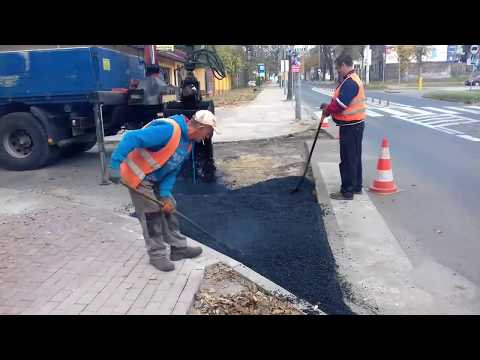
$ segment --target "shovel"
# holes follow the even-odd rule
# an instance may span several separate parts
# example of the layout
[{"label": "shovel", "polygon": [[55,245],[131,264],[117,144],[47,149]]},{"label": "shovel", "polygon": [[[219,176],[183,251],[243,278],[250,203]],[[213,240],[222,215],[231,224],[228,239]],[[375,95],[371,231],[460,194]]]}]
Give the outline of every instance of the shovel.
[{"label": "shovel", "polygon": [[318,128],[311,148],[305,168],[304,172],[299,182],[296,187],[292,190],[289,192],[292,194],[298,191],[300,186],[302,185],[304,180],[305,180],[306,174],[308,170],[311,159],[318,137],[319,133],[325,117],[323,113],[322,112],[322,116],[318,126]]},{"label": "shovel", "polygon": [[[177,210],[175,208],[174,212],[175,214],[189,223],[202,232],[207,235],[216,243],[218,247],[223,249],[224,252],[226,250],[238,257],[242,256],[243,254],[241,251],[235,250],[226,245],[222,243],[215,237],[198,224]],[[163,207],[164,203],[157,199],[151,197],[131,187],[122,181],[119,182],[129,189],[141,196]]]}]

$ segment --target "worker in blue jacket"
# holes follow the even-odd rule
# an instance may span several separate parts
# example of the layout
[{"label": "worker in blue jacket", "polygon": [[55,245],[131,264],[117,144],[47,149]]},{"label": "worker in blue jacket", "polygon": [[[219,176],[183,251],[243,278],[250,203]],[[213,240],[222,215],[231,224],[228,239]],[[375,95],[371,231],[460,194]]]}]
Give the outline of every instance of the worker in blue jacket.
[{"label": "worker in blue jacket", "polygon": [[[109,179],[115,183],[123,182],[150,197],[160,200],[164,205],[163,207],[146,199],[134,191],[130,190],[130,194],[138,218],[141,224],[151,265],[162,271],[172,271],[175,267],[172,261],[199,256],[203,250],[199,247],[193,247],[187,246],[186,237],[180,233],[178,220],[174,212],[176,204],[172,191],[183,163],[190,155],[192,141],[200,142],[211,137],[216,124],[214,114],[207,110],[201,110],[196,112],[190,121],[183,115],[175,115],[167,119],[157,119],[151,122],[141,129],[129,131],[125,134],[112,155],[110,163]],[[133,152],[136,157],[128,156]],[[149,171],[149,164],[153,164]]]}]

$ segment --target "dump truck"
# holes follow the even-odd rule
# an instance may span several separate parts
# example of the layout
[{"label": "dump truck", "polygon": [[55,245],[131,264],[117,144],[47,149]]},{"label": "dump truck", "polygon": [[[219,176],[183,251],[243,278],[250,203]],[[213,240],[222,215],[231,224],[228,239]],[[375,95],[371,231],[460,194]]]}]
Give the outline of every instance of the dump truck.
[{"label": "dump truck", "polygon": [[[202,101],[198,81],[192,73],[196,66],[206,66],[212,68],[216,77],[222,79],[225,75],[223,65],[214,51],[203,49],[194,50],[194,46],[187,46],[188,58],[185,65],[187,75],[179,88],[168,85],[153,70],[158,64],[146,63],[143,57],[98,46],[85,47],[0,51],[0,167],[17,171],[38,169],[54,162],[63,154],[87,151],[97,143],[100,156],[101,184],[108,184],[107,175],[104,136],[116,134],[121,128],[130,129],[139,128],[160,115],[168,117],[174,114],[184,114],[190,118],[197,111],[204,108],[214,112],[213,101]],[[198,177],[210,181],[214,176],[213,146],[210,140],[195,147],[192,158]],[[166,95],[171,100],[172,94],[176,101],[165,101],[161,98]]]},{"label": "dump truck", "polygon": [[[100,106],[100,116],[103,123],[100,135],[105,136],[116,134],[124,125],[136,128],[149,121],[162,109],[161,101],[154,105],[145,105],[143,89],[131,89],[132,80],[142,81],[145,77],[145,65],[142,57],[100,47],[76,47],[68,48],[0,52],[0,166],[10,170],[31,170],[43,167],[51,163],[66,153],[85,151],[93,147],[97,141],[97,133],[95,115],[96,106]],[[170,94],[175,90],[163,83],[164,94]]]}]

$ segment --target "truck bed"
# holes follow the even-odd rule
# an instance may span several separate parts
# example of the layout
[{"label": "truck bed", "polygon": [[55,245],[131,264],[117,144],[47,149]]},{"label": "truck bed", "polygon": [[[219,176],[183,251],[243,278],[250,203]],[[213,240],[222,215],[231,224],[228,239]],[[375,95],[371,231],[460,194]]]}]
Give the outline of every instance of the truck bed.
[{"label": "truck bed", "polygon": [[78,47],[80,48],[35,50],[23,51],[0,52],[0,103],[21,102],[35,103],[48,101],[49,102],[82,101],[89,100],[93,94],[99,91],[110,91],[115,88],[128,88],[130,80],[134,78],[145,78],[143,60],[139,57],[118,52],[113,50],[97,47]]}]

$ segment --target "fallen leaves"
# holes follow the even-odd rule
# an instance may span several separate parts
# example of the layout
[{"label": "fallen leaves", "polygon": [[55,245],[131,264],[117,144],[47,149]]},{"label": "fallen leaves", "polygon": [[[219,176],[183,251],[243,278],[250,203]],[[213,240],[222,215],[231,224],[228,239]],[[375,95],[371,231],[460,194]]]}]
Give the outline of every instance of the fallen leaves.
[{"label": "fallen leaves", "polygon": [[290,305],[279,300],[272,296],[263,293],[259,291],[254,292],[250,290],[241,292],[238,294],[218,295],[220,296],[213,295],[207,290],[201,290],[195,297],[196,302],[195,307],[201,314],[208,315],[300,315],[301,313]]},{"label": "fallen leaves", "polygon": [[[262,291],[256,284],[250,282],[244,285],[243,290],[238,292],[223,294],[212,288],[204,288],[197,292],[193,306],[194,313],[206,315],[299,315],[303,314],[291,304],[286,301]],[[230,267],[220,263],[206,270],[205,279],[216,282],[229,282],[240,283],[240,275]]]}]

